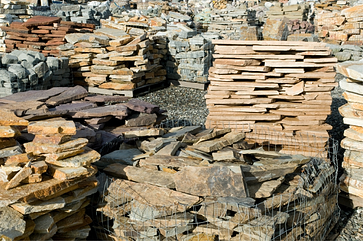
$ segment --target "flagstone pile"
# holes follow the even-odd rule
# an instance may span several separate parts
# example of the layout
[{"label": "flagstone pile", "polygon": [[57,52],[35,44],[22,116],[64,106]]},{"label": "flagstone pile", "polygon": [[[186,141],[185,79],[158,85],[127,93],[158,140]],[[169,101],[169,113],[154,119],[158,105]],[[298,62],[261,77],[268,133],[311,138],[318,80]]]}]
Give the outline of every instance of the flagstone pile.
[{"label": "flagstone pile", "polygon": [[[210,83],[207,95],[205,96],[209,114],[206,121],[207,128],[222,128],[228,126],[241,130],[255,129],[255,131],[247,134],[251,139],[270,142],[284,144],[283,151],[299,153],[306,155],[315,155],[323,150],[329,137],[328,132],[332,127],[324,121],[331,112],[330,107],[332,100],[330,91],[336,86],[334,65],[335,67],[337,59],[331,56],[331,50],[323,43],[313,43],[294,41],[241,41],[213,40],[214,47],[213,66],[209,71],[209,78]],[[307,153],[299,147],[301,143],[308,143],[316,149],[312,153]],[[299,142],[288,141],[291,136],[302,136]],[[279,136],[271,135],[272,130],[279,132]],[[315,138],[307,138],[304,134],[315,135]]]},{"label": "flagstone pile", "polygon": [[166,40],[164,36],[147,37],[146,33],[136,37],[135,38],[123,31],[109,28],[101,28],[94,31],[94,34],[74,34],[66,35],[67,44],[59,47],[62,56],[69,57],[70,67],[73,69],[74,83],[88,87],[89,91],[96,93],[111,94],[116,93],[132,97],[135,95],[132,91],[140,87],[161,83],[166,79],[166,72],[161,63],[162,59],[166,54]]},{"label": "flagstone pile", "polygon": [[274,151],[268,151],[248,145],[243,132],[233,131],[229,128],[218,130],[204,130],[197,126],[188,126],[168,129],[152,129],[142,132],[124,132],[125,137],[138,137],[136,145],[122,143],[116,150],[105,155],[96,163],[113,181],[103,193],[103,201],[99,203],[97,215],[94,224],[98,239],[129,240],[163,240],[167,239],[180,240],[292,240],[299,238],[323,240],[339,218],[339,209],[337,205],[337,188],[333,181],[335,170],[328,162],[299,155],[287,155]]},{"label": "flagstone pile", "polygon": [[23,23],[21,22],[12,22],[9,27],[2,27],[2,30],[6,32],[7,35],[5,40],[6,46],[6,51],[9,52],[15,49],[24,49],[41,52],[45,55],[54,55],[56,56],[60,53],[57,49],[58,46],[64,44],[64,38],[67,33],[82,32],[92,32],[95,27],[95,24],[87,24],[68,22],[61,21],[61,18],[56,17],[36,16]]},{"label": "flagstone pile", "polygon": [[[0,152],[2,164],[0,166],[0,208],[2,215],[0,227],[0,236],[6,240],[20,240],[75,239],[85,239],[89,236],[91,218],[85,214],[85,208],[89,203],[88,197],[97,191],[98,180],[94,176],[98,170],[90,165],[99,159],[100,155],[95,151],[85,147],[88,141],[86,138],[72,138],[76,133],[76,127],[73,121],[59,120],[29,122],[16,116],[13,112],[2,108],[0,117],[1,133],[1,147]],[[22,145],[16,140],[22,130],[34,135],[33,141],[27,142]]]},{"label": "flagstone pile", "polygon": [[68,58],[46,57],[42,54],[35,51],[19,50],[15,50],[10,53],[7,53],[0,57],[1,64],[0,71],[0,78],[1,82],[0,91],[0,97],[8,96],[14,93],[30,90],[37,90],[46,89],[59,86],[71,86],[70,69],[68,65]]},{"label": "flagstone pile", "polygon": [[337,44],[344,44],[363,45],[363,37],[362,32],[363,26],[361,20],[363,16],[363,5],[359,5],[352,7],[343,9],[340,11],[328,11],[324,10],[319,12],[316,17],[317,32],[321,40],[328,43]]},{"label": "flagstone pile", "polygon": [[[348,61],[337,65],[337,71],[347,77],[339,82],[340,86],[345,92],[342,94],[348,103],[340,107],[339,111],[343,118],[343,123],[349,125],[349,128],[344,131],[344,138],[341,142],[341,147],[345,149],[344,158],[342,165],[344,169],[344,173],[341,179],[340,188],[346,195],[355,205],[363,199],[362,188],[363,179],[362,178],[363,162],[362,164],[363,156],[363,78],[363,74],[362,70],[363,66],[362,62],[354,62]],[[359,207],[362,204],[358,204]]]}]

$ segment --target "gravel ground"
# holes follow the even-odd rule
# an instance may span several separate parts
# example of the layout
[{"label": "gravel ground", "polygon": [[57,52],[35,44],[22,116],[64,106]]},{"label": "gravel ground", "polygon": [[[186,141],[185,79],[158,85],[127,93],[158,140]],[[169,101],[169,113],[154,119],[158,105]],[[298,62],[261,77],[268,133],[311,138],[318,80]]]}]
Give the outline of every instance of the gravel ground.
[{"label": "gravel ground", "polygon": [[[163,109],[167,110],[168,120],[173,121],[178,120],[182,123],[204,124],[208,113],[205,102],[204,96],[207,91],[198,90],[189,88],[170,86],[170,87],[149,93],[143,96],[137,97],[140,99],[158,105]],[[332,230],[329,236],[330,240],[344,241],[353,240],[363,240],[363,208],[358,208],[354,210],[345,207],[341,207],[341,216],[339,221],[335,227]],[[333,99],[331,108],[333,113],[328,117],[326,122],[333,126],[333,129],[330,133],[331,137],[339,142],[342,139],[344,130],[349,127],[343,123],[341,115],[339,113],[338,108],[346,103],[346,101],[342,95],[343,91],[338,86],[331,92]],[[339,167],[341,164],[344,150],[340,149],[338,155]],[[338,74],[337,77],[337,81],[343,77]],[[342,172],[340,167],[339,172],[339,176]]]}]

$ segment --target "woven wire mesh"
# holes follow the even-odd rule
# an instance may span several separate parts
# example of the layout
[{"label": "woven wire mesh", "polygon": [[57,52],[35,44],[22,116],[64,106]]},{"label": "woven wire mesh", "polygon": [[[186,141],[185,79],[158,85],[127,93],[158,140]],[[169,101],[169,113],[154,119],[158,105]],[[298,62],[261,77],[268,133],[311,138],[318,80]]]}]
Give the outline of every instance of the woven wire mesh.
[{"label": "woven wire mesh", "polygon": [[[337,141],[329,139],[324,147],[320,145],[318,151],[314,150],[310,153],[318,153],[297,172],[284,176],[289,184],[282,187],[270,197],[259,199],[255,202],[249,198],[238,198],[228,197],[216,198],[204,197],[203,201],[193,205],[175,201],[165,202],[150,202],[148,190],[140,191],[135,190],[121,179],[112,178],[102,173],[99,178],[101,182],[98,199],[94,200],[93,204],[96,211],[94,215],[94,229],[99,240],[324,240],[339,218],[340,210],[337,204],[338,196],[337,175],[337,153],[339,145]],[[263,135],[275,135],[280,144],[272,141],[270,146],[266,141],[262,144],[265,150],[274,151],[282,150],[281,136],[268,129]],[[188,121],[172,121],[161,123],[160,127],[167,128],[199,124]],[[293,142],[306,150],[314,147],[298,138],[290,137],[284,141],[289,145]],[[262,146],[256,139],[253,148]]]}]

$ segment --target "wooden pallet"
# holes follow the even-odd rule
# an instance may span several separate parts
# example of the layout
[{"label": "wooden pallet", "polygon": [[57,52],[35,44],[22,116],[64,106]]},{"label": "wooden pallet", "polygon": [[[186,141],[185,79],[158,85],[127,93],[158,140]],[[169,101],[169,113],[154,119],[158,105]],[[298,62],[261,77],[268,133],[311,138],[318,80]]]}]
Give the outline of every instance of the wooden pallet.
[{"label": "wooden pallet", "polygon": [[209,82],[204,83],[192,82],[177,80],[170,80],[171,84],[173,84],[175,86],[185,87],[190,88],[204,90],[206,90],[209,84]]},{"label": "wooden pallet", "polygon": [[89,93],[107,95],[122,95],[128,97],[134,97],[146,94],[159,89],[167,87],[168,85],[167,81],[162,81],[162,82],[145,85],[131,90],[119,90],[107,89],[103,89],[96,87],[85,87],[88,91]]}]

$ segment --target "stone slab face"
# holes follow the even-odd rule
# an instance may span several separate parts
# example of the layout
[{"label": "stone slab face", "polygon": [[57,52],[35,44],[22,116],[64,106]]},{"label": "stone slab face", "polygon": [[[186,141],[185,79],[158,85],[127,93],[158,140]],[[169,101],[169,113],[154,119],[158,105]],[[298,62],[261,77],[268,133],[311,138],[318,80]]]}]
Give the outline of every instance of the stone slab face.
[{"label": "stone slab face", "polygon": [[55,135],[48,136],[46,135],[35,135],[34,139],[33,140],[34,143],[45,144],[55,144],[57,145],[62,144],[68,141],[70,141],[72,136],[70,135],[55,134]]},{"label": "stone slab face", "polygon": [[60,17],[56,17],[40,16],[35,16],[31,18],[28,21],[23,23],[22,26],[29,28],[37,26],[41,26],[48,25],[55,23],[59,23],[61,20],[61,18]]},{"label": "stone slab face", "polygon": [[49,211],[63,208],[66,204],[64,199],[62,197],[58,197],[47,201],[37,201],[33,203],[27,203],[19,202],[11,205],[12,209],[13,208],[24,215],[27,214],[40,212],[45,211]]},{"label": "stone slab face", "polygon": [[363,63],[358,61],[346,61],[346,62],[338,64],[337,67],[337,71],[343,75],[351,79],[353,79],[359,81],[363,81]]},{"label": "stone slab face", "polygon": [[203,196],[226,197],[226,196],[239,197],[246,197],[247,195],[244,182],[243,177],[241,173],[236,173],[232,171],[227,167],[217,166],[212,167],[185,167],[180,171],[173,175],[177,191],[192,194],[190,195]]},{"label": "stone slab face", "polygon": [[151,114],[156,113],[159,111],[159,107],[150,103],[142,101],[138,99],[132,99],[125,105],[132,110],[140,112],[145,113]]},{"label": "stone slab face", "polygon": [[192,146],[195,147],[193,148],[206,152],[211,152],[219,150],[227,146],[237,142],[245,138],[245,134],[240,132],[230,132],[220,138],[202,142]]},{"label": "stone slab face", "polygon": [[129,180],[141,183],[145,183],[162,187],[170,188],[171,189],[175,188],[175,186],[173,178],[173,174],[166,172],[153,170],[145,168],[141,168],[130,166],[128,166],[123,169],[126,174],[128,180]]},{"label": "stone slab face", "polygon": [[19,126],[26,126],[30,123],[28,121],[22,118],[17,117],[14,113],[7,110],[1,109],[0,110],[0,125],[3,126],[14,126],[12,125]]},{"label": "stone slab face", "polygon": [[71,87],[67,89],[67,90],[56,96],[49,98],[46,102],[47,105],[53,106],[61,104],[70,102],[74,100],[80,99],[85,97],[88,96],[88,92],[84,87],[80,86],[74,86],[76,87]]},{"label": "stone slab face", "polygon": [[41,144],[29,142],[24,144],[24,146],[26,150],[27,153],[31,152],[36,155],[51,153],[57,153],[70,151],[80,149],[86,146],[88,142],[88,139],[82,138],[77,138],[79,139],[72,140],[59,145],[51,144]]},{"label": "stone slab face", "polygon": [[104,167],[110,164],[117,163],[123,164],[126,165],[133,165],[133,158],[138,155],[142,154],[142,152],[135,148],[133,149],[117,150],[105,155],[100,158],[100,161],[95,163],[95,165]]},{"label": "stone slab face", "polygon": [[123,104],[115,104],[117,105],[112,105],[99,107],[85,110],[79,111],[73,115],[73,118],[96,118],[103,117],[108,115],[115,116],[128,116],[129,112],[128,108]]},{"label": "stone slab face", "polygon": [[7,184],[5,188],[7,190],[8,190],[17,186],[20,185],[21,181],[22,181],[26,178],[32,174],[32,171],[30,167],[26,166],[20,170]]},{"label": "stone slab face", "polygon": [[33,134],[36,135],[53,135],[57,134],[66,135],[75,135],[76,133],[76,127],[73,121],[36,121],[38,122],[33,122],[28,125],[28,132]]},{"label": "stone slab face", "polygon": [[52,165],[49,168],[48,173],[54,178],[60,180],[69,180],[74,178],[81,177],[87,175],[88,171],[86,168],[82,167],[59,167]]},{"label": "stone slab face", "polygon": [[14,137],[19,134],[20,134],[20,132],[18,128],[10,126],[0,126],[0,138],[7,138]]},{"label": "stone slab face", "polygon": [[133,116],[130,117],[130,119],[125,121],[125,125],[130,127],[147,126],[154,125],[157,119],[157,115],[155,114],[140,113],[137,117],[132,118]]},{"label": "stone slab face", "polygon": [[1,219],[0,226],[0,239],[5,240],[14,240],[15,238],[23,235],[26,229],[26,222],[21,214],[15,210],[9,207],[1,207],[0,210],[0,215]]},{"label": "stone slab face", "polygon": [[68,87],[53,87],[53,88],[46,90],[32,90],[24,92],[20,92],[1,98],[0,99],[1,100],[10,100],[18,102],[31,101],[44,101],[53,96],[58,95],[68,89]]},{"label": "stone slab face", "polygon": [[344,90],[355,93],[361,95],[363,95],[363,84],[356,83],[352,83],[348,82],[344,79],[339,82],[340,87]]},{"label": "stone slab face", "polygon": [[110,185],[108,190],[113,193],[117,193],[121,190],[125,193],[120,193],[120,195],[128,195],[138,202],[153,206],[155,208],[160,208],[163,210],[169,210],[171,209],[175,212],[183,212],[194,205],[199,202],[199,197],[190,195],[180,192],[169,189],[148,184],[137,183],[125,180],[118,179]]},{"label": "stone slab face", "polygon": [[89,166],[93,163],[98,161],[99,160],[101,156],[98,152],[93,150],[88,150],[90,151],[86,151],[83,153],[78,154],[74,156],[69,157],[62,159],[56,159],[59,157],[54,154],[45,154],[46,157],[45,162],[61,167],[72,167],[77,168],[75,167]]}]

